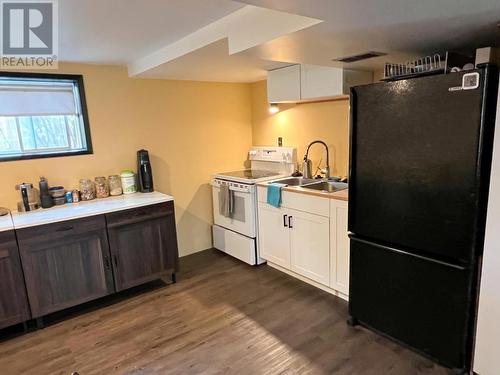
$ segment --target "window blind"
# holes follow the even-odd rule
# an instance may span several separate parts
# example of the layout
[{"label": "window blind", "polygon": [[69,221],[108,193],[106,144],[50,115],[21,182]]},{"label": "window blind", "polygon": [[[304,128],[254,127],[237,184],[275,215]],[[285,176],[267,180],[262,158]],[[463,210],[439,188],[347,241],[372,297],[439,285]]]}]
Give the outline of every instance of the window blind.
[{"label": "window blind", "polygon": [[30,84],[11,82],[2,82],[0,79],[0,116],[33,116],[56,115],[73,115],[77,114],[77,109],[74,91],[74,86],[71,82],[59,84],[29,83]]}]

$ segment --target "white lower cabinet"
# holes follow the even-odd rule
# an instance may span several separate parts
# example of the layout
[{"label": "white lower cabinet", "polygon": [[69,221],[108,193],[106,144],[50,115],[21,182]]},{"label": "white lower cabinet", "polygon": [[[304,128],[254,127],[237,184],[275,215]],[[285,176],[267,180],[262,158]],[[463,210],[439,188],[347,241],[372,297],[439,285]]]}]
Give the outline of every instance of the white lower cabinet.
[{"label": "white lower cabinet", "polygon": [[346,201],[335,200],[333,198],[330,202],[330,287],[348,296],[349,290],[349,241],[347,228],[348,210],[348,205]]},{"label": "white lower cabinet", "polygon": [[329,218],[294,210],[287,210],[290,217],[290,239],[291,261],[291,270],[299,274],[324,285],[329,285],[330,274],[329,259],[330,261],[329,242]]},{"label": "white lower cabinet", "polygon": [[[310,280],[312,284],[320,287],[344,298],[348,297],[349,281],[349,242],[347,228],[347,202],[334,199],[313,197],[299,193],[283,192],[283,203],[293,207],[284,207],[276,208],[264,202],[265,191],[261,191],[259,195],[258,213],[259,223],[259,244],[262,257],[270,263],[281,267],[292,275],[302,276],[304,280]],[[313,198],[311,202],[307,201]]]},{"label": "white lower cabinet", "polygon": [[259,242],[261,257],[269,261],[278,265],[289,269],[291,265],[290,246],[290,236],[288,227],[285,227],[285,213],[283,208],[276,208],[266,203],[264,203],[259,205]]}]

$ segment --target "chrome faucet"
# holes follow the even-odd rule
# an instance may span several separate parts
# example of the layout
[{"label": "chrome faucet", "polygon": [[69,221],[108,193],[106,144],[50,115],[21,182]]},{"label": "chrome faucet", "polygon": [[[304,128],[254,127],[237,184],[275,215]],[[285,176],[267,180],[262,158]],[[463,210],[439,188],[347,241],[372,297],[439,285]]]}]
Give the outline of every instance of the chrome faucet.
[{"label": "chrome faucet", "polygon": [[326,143],[320,140],[315,140],[308,145],[303,161],[303,177],[306,178],[313,178],[312,173],[311,166],[311,162],[308,158],[308,154],[311,146],[314,144],[319,143],[323,145],[325,147],[326,151],[326,167],[320,171],[325,175],[325,179],[328,180],[330,176],[329,155],[329,151],[328,147]]}]

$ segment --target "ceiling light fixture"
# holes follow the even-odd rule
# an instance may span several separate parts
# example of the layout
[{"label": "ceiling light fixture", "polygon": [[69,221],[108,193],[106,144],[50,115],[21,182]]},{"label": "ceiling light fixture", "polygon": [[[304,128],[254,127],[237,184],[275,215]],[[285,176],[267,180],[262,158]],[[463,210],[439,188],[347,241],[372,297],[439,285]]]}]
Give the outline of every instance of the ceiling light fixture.
[{"label": "ceiling light fixture", "polygon": [[279,112],[280,110],[279,105],[275,103],[271,103],[269,106],[268,110],[270,114],[275,114]]}]

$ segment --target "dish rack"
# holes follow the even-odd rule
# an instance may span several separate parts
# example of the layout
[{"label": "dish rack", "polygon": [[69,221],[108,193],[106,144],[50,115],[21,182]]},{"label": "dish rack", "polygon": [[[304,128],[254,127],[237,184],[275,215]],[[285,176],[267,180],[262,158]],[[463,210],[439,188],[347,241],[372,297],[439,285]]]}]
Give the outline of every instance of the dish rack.
[{"label": "dish rack", "polygon": [[384,76],[383,80],[387,81],[399,79],[409,78],[417,76],[444,73],[448,72],[447,71],[449,55],[447,51],[444,55],[438,53],[418,58],[415,60],[404,63],[386,63],[384,69]]}]

